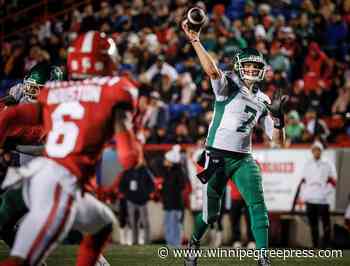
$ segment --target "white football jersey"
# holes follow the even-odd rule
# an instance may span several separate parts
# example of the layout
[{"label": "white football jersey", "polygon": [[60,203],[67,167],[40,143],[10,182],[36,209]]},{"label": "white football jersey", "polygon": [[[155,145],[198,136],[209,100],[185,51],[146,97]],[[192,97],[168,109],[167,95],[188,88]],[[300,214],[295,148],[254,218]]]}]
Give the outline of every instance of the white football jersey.
[{"label": "white football jersey", "polygon": [[253,128],[259,121],[270,140],[272,139],[273,121],[268,112],[265,103],[270,103],[270,98],[259,90],[252,92],[248,89],[234,72],[225,72],[220,79],[211,81],[215,96],[214,114],[210,125],[206,142],[207,147],[215,148],[230,151],[244,153],[251,153],[252,139]]},{"label": "white football jersey", "polygon": [[25,95],[23,91],[24,85],[23,83],[19,83],[10,88],[10,89],[8,93],[10,95],[17,101],[15,102],[22,103],[30,103],[34,101],[29,98],[29,97]]}]

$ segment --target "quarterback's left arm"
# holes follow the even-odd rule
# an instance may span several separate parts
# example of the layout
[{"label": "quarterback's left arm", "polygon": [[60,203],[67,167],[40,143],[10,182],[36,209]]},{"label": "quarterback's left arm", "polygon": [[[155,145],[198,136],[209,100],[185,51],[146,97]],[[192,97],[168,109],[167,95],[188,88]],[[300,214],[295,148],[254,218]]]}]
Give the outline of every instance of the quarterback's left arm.
[{"label": "quarterback's left arm", "polygon": [[285,132],[284,128],[280,129],[274,128],[273,131],[272,139],[272,143],[276,146],[283,147],[285,143]]},{"label": "quarterback's left arm", "polygon": [[271,141],[273,147],[283,147],[285,142],[285,132],[284,128],[278,129],[280,128],[275,128],[275,123],[273,118],[268,114],[264,115],[266,116],[261,117],[259,122],[269,140],[270,141]]},{"label": "quarterback's left arm", "polygon": [[[282,95],[282,91],[280,88],[274,95],[272,102],[265,102],[266,107],[269,113],[270,114],[266,116],[265,120],[265,124],[268,123],[270,128],[272,128],[272,133],[270,129],[270,131],[271,139],[272,143],[281,147],[285,144],[285,133],[284,128],[285,124],[284,119],[284,113],[285,105],[288,100],[288,96],[286,95]],[[273,127],[270,126],[273,125]]]}]

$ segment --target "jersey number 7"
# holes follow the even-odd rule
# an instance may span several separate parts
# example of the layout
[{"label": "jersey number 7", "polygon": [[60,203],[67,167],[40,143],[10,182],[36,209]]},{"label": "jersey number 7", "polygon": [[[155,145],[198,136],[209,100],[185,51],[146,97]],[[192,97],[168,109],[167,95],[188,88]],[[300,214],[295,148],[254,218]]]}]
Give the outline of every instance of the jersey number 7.
[{"label": "jersey number 7", "polygon": [[244,111],[246,113],[250,114],[249,118],[245,121],[242,124],[242,125],[237,128],[237,132],[246,132],[248,128],[246,127],[255,119],[257,112],[257,111],[251,107],[247,105],[246,104]]}]

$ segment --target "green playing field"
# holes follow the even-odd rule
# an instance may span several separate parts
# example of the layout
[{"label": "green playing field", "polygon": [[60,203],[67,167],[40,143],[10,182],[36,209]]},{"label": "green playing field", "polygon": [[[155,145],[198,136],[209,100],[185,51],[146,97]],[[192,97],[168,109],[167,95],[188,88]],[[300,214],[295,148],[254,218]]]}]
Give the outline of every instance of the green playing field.
[{"label": "green playing field", "polygon": [[[135,246],[131,247],[119,246],[111,246],[105,253],[106,257],[112,266],[162,266],[166,265],[168,266],[183,265],[183,259],[176,258],[172,255],[165,259],[158,258],[158,249],[162,246],[154,245],[148,245],[146,246]],[[350,251],[343,251],[343,258],[290,258],[286,260],[273,258],[272,261],[272,266],[296,266],[300,265],[305,266],[311,265],[324,266],[350,266]],[[61,246],[47,259],[48,266],[74,266],[75,259],[77,250],[77,246]],[[198,262],[198,266],[210,266],[221,265],[225,266],[232,265],[257,266],[256,262],[252,259],[245,259],[240,261],[238,258],[201,258]],[[2,259],[8,254],[8,249],[2,244],[0,244],[0,259]],[[170,255],[172,252],[170,249]]]}]

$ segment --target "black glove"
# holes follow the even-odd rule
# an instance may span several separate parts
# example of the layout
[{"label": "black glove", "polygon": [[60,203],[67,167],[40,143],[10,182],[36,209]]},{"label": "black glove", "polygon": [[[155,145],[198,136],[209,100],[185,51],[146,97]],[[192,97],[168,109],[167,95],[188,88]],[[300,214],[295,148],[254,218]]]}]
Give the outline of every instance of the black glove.
[{"label": "black glove", "polygon": [[210,155],[209,156],[209,161],[207,167],[201,172],[197,174],[197,178],[204,184],[206,184],[209,180],[210,178],[216,174],[224,176],[224,172],[225,162],[223,157],[217,157]]},{"label": "black glove", "polygon": [[272,100],[271,104],[265,103],[267,108],[271,114],[274,120],[274,127],[278,129],[282,129],[285,125],[284,120],[284,111],[287,100],[288,102],[289,96],[285,95],[282,94],[282,89],[278,89],[275,93]]}]

